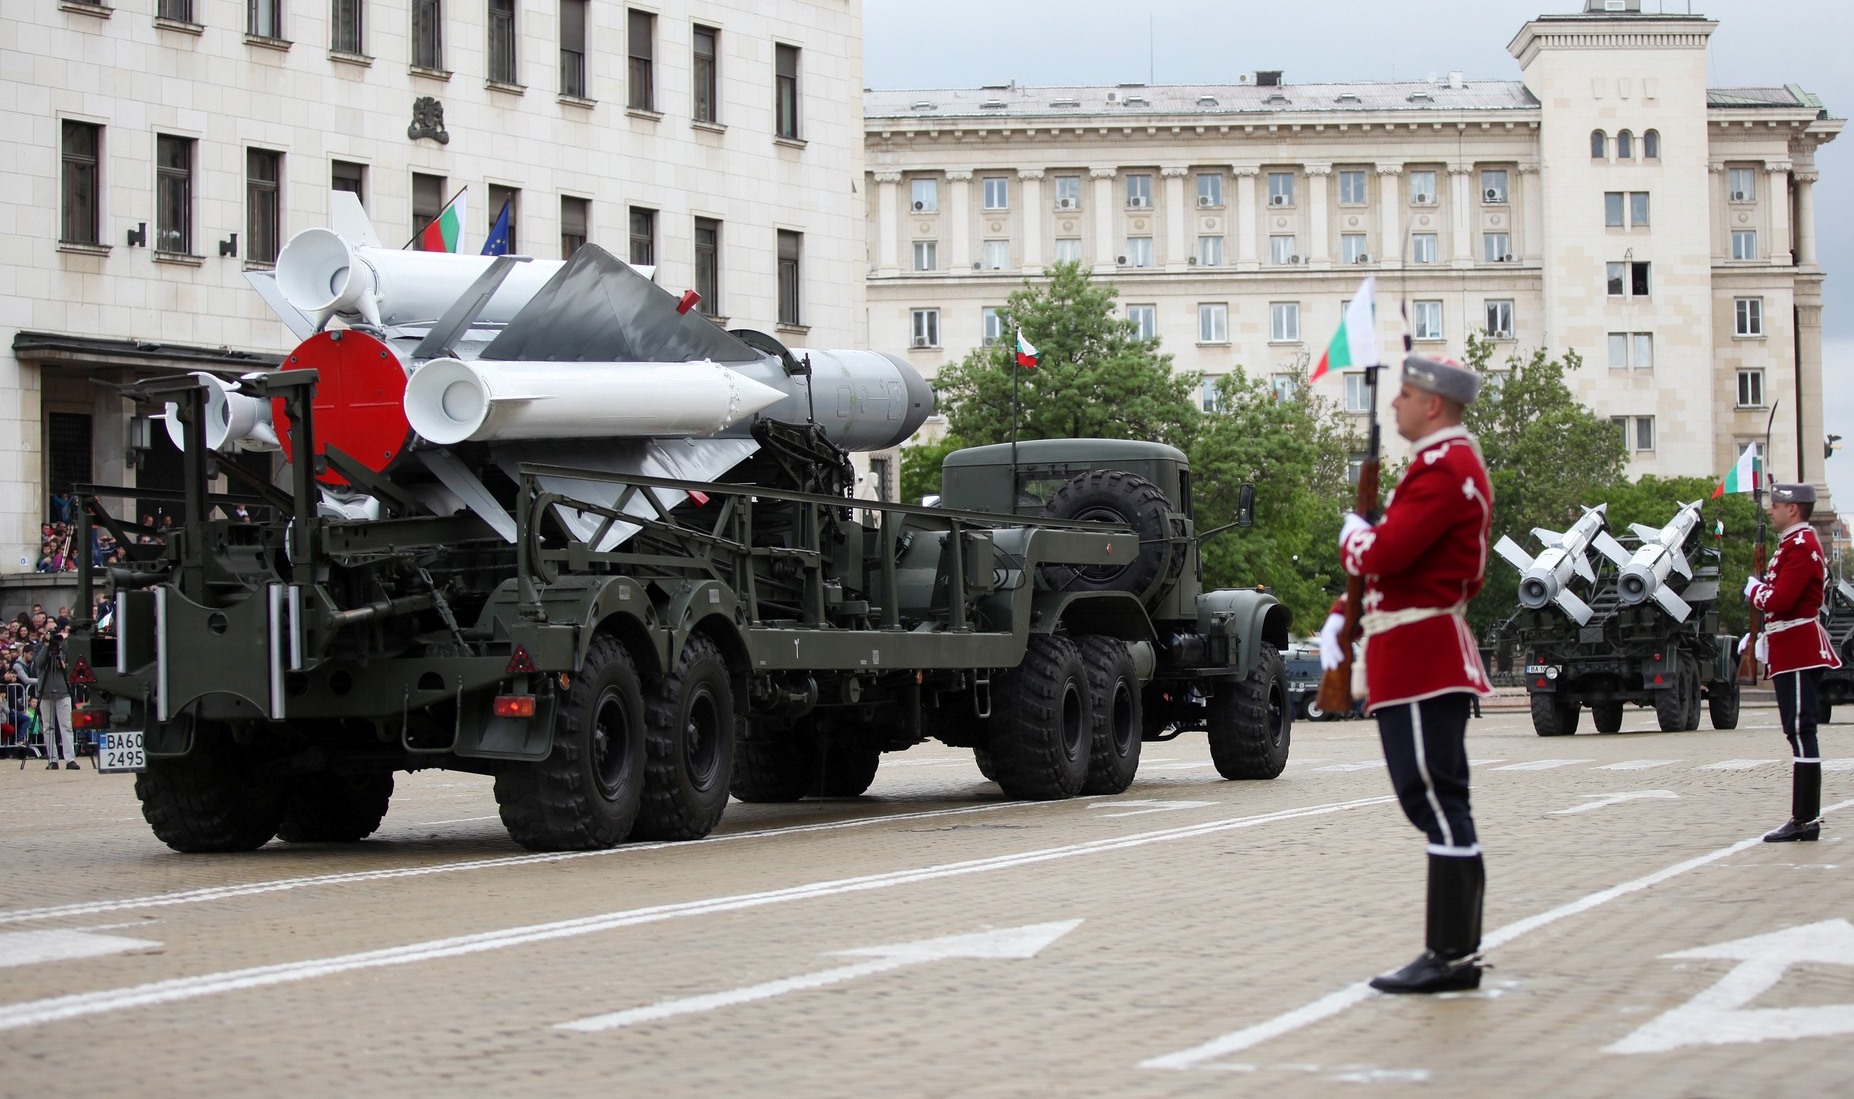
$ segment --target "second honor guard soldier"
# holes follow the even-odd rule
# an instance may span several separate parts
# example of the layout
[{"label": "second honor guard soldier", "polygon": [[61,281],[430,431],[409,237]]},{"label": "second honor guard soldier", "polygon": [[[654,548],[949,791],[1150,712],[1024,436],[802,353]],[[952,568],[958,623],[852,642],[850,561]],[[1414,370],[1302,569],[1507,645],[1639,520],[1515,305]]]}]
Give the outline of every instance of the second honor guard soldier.
[{"label": "second honor guard soldier", "polygon": [[1751,603],[1765,614],[1765,627],[1756,642],[1758,658],[1768,662],[1782,724],[1793,754],[1792,815],[1784,825],[1764,836],[1765,842],[1816,841],[1820,835],[1821,767],[1817,734],[1817,693],[1824,670],[1841,666],[1830,637],[1818,620],[1828,573],[1826,557],[1809,522],[1817,498],[1812,484],[1773,484],[1768,509],[1772,527],[1780,532],[1765,578],[1749,577],[1744,591]]},{"label": "second honor guard soldier", "polygon": [[[1349,575],[1364,577],[1362,653],[1354,664],[1354,694],[1364,694],[1368,712],[1376,717],[1391,780],[1405,816],[1428,837],[1427,949],[1408,966],[1370,981],[1373,987],[1386,992],[1423,993],[1478,988],[1484,869],[1469,800],[1469,768],[1464,741],[1472,699],[1493,693],[1463,611],[1482,586],[1489,548],[1492,500],[1488,476],[1477,447],[1462,424],[1464,409],[1477,397],[1479,375],[1453,362],[1413,355],[1406,357],[1394,409],[1399,435],[1412,442],[1411,462],[1376,525],[1348,513],[1340,536],[1341,564]],[[1321,634],[1322,661],[1337,667],[1342,614],[1333,614]],[[1362,665],[1363,691],[1356,687]]]}]

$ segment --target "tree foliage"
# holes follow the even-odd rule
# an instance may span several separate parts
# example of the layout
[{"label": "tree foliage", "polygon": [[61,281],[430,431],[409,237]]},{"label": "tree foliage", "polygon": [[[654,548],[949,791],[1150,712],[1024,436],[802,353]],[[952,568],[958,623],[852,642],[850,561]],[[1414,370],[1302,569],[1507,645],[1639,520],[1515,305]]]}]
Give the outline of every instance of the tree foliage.
[{"label": "tree foliage", "polygon": [[917,505],[925,495],[941,493],[941,466],[948,455],[966,445],[957,435],[949,433],[937,441],[904,447],[901,452],[900,484],[899,489],[901,502]]}]

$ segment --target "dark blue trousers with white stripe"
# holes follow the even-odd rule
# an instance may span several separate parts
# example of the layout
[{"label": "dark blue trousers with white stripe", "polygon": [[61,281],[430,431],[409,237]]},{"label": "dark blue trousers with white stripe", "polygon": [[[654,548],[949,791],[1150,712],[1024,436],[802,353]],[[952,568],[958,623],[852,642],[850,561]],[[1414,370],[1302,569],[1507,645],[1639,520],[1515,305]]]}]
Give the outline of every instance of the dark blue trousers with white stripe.
[{"label": "dark blue trousers with white stripe", "polygon": [[1471,702],[1470,693],[1462,692],[1374,710],[1392,783],[1403,811],[1412,824],[1427,835],[1430,855],[1472,857],[1480,853],[1469,801],[1469,765],[1464,743]]},{"label": "dark blue trousers with white stripe", "polygon": [[1818,692],[1824,669],[1818,667],[1799,671],[1780,673],[1771,677],[1783,729],[1791,747],[1794,763],[1819,763],[1818,734]]}]

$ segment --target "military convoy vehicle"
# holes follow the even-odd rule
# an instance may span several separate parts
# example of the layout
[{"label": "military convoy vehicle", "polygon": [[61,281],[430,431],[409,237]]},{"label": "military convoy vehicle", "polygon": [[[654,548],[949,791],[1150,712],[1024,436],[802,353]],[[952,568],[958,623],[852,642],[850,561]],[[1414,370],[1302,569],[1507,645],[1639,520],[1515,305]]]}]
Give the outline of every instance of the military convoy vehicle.
[{"label": "military convoy vehicle", "polygon": [[1819,686],[1818,703],[1818,720],[1821,725],[1830,723],[1834,707],[1854,703],[1854,585],[1838,576],[1826,591],[1821,617],[1841,661],[1841,668],[1826,670]]}]

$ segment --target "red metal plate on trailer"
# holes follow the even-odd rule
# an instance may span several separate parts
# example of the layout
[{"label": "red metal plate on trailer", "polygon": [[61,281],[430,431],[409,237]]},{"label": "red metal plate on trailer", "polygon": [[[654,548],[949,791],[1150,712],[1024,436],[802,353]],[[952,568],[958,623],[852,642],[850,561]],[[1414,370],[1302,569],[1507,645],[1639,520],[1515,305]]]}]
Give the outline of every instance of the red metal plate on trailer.
[{"label": "red metal plate on trailer", "polygon": [[[386,344],[371,335],[353,330],[335,330],[315,334],[292,351],[283,362],[283,369],[316,369],[319,373],[313,405],[316,454],[324,454],[331,444],[374,473],[383,471],[394,462],[409,443],[411,431],[403,406],[407,377],[404,367]],[[283,400],[273,399],[273,419],[285,458],[294,461],[294,442]],[[326,485],[347,485],[347,480],[331,468],[316,478]]]}]

